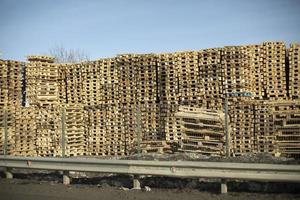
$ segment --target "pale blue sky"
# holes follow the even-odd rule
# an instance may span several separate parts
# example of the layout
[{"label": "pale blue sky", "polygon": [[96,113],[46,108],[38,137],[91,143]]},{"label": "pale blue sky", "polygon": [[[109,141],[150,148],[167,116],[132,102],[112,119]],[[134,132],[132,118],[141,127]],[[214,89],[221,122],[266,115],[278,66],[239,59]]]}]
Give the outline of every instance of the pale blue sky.
[{"label": "pale blue sky", "polygon": [[69,48],[78,48],[83,50],[93,59],[105,57],[111,57],[123,53],[154,53],[192,50],[229,45],[253,44],[265,41],[284,41],[288,44],[292,42],[300,42],[300,0],[294,0],[186,0],[76,0],[0,0],[0,49],[3,59],[25,60],[25,56],[31,54],[44,54],[52,47],[59,45]]}]

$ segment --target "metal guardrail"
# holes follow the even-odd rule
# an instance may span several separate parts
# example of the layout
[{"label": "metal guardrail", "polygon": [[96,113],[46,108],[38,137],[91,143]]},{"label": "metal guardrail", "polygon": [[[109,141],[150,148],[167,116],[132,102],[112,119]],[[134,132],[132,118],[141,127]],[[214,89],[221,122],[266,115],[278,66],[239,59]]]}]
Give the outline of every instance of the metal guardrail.
[{"label": "metal guardrail", "polygon": [[[106,160],[91,158],[47,158],[25,157],[0,156],[0,166],[8,170],[5,172],[12,175],[9,169],[14,168],[33,169],[54,170],[58,170],[66,172],[71,171],[94,172],[110,173],[136,175],[170,176],[173,177],[218,178],[222,180],[238,179],[241,180],[269,181],[276,182],[300,182],[300,165],[263,164],[257,163],[238,163],[218,162],[186,161],[154,161],[132,160]],[[66,184],[68,182],[68,173],[65,173]],[[226,182],[222,181],[222,187],[226,187]]]}]

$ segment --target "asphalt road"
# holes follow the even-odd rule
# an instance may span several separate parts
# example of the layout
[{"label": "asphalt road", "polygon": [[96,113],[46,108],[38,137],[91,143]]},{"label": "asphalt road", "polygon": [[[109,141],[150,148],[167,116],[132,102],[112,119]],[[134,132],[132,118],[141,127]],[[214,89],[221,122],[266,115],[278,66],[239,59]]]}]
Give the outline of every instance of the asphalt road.
[{"label": "asphalt road", "polygon": [[40,200],[38,199],[46,200],[70,200],[68,199],[77,200],[99,199],[116,200],[126,199],[157,200],[163,199],[166,200],[200,200],[223,199],[234,200],[238,199],[271,200],[300,199],[300,194],[286,194],[282,193],[278,194],[248,193],[242,192],[230,192],[227,194],[219,194],[215,192],[200,191],[195,189],[151,189],[151,191],[147,192],[143,190],[140,191],[136,190],[124,190],[117,187],[113,187],[106,185],[99,186],[95,185],[76,184],[76,185],[65,186],[60,183],[45,181],[38,181],[18,179],[6,180],[8,179],[0,179],[0,200]]}]

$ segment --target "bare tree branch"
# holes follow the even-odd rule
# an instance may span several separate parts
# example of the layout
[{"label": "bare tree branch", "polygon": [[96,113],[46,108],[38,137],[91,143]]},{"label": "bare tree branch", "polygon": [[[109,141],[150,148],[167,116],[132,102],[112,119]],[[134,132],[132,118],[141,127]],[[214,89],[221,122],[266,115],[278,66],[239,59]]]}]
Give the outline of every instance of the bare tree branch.
[{"label": "bare tree branch", "polygon": [[57,46],[49,49],[49,54],[54,57],[55,57],[55,62],[58,63],[75,63],[85,61],[89,61],[89,57],[87,55],[83,50],[77,49],[72,49],[68,50],[66,49],[62,46]]}]

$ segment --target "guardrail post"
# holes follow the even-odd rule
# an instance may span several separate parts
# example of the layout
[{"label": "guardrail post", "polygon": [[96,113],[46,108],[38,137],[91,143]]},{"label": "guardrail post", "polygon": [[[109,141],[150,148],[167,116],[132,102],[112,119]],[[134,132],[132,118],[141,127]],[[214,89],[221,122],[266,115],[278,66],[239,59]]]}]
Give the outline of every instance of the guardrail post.
[{"label": "guardrail post", "polygon": [[221,179],[221,194],[226,194],[227,192],[227,183],[226,179]]},{"label": "guardrail post", "polygon": [[5,168],[4,171],[6,178],[7,179],[13,179],[13,175],[10,168]]},{"label": "guardrail post", "polygon": [[139,189],[141,189],[140,182],[139,178],[141,178],[137,175],[134,175],[133,180],[133,189],[141,190]]},{"label": "guardrail post", "polygon": [[69,171],[63,171],[63,184],[65,185],[69,185],[70,184],[70,180]]}]

